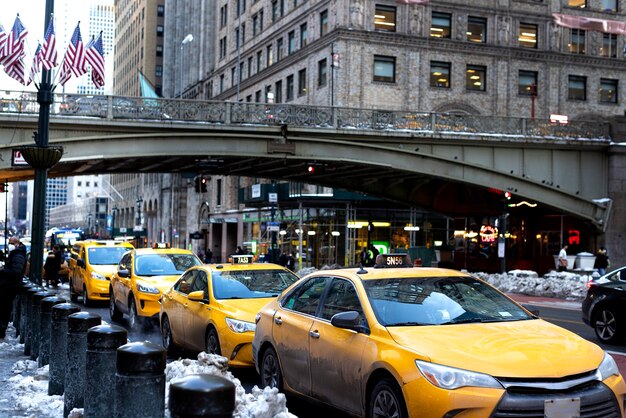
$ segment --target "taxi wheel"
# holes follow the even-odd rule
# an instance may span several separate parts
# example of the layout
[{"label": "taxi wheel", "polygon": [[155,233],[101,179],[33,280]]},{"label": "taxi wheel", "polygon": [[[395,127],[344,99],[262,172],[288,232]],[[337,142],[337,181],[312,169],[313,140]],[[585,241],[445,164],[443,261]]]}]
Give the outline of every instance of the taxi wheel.
[{"label": "taxi wheel", "polygon": [[596,315],[594,325],[594,329],[598,339],[604,343],[614,343],[622,339],[623,335],[623,326],[620,319],[613,308],[609,307],[602,307]]},{"label": "taxi wheel", "polygon": [[111,287],[109,292],[110,296],[109,305],[109,311],[110,317],[112,321],[116,321],[118,322],[122,320],[123,316],[122,312],[119,310],[115,304],[115,300],[112,289]]},{"label": "taxi wheel", "polygon": [[161,332],[162,338],[162,343],[167,352],[171,356],[176,355],[178,351],[178,347],[174,344],[172,335],[171,326],[169,320],[169,318],[165,315],[162,320]]},{"label": "taxi wheel", "polygon": [[376,383],[369,399],[368,412],[368,418],[406,418],[408,415],[401,391],[396,383],[390,379],[385,378]]},{"label": "taxi wheel", "polygon": [[266,387],[277,388],[281,393],[283,390],[283,379],[277,355],[273,348],[269,347],[264,352],[262,358],[260,370],[260,375],[262,387]]},{"label": "taxi wheel", "polygon": [[69,285],[70,293],[70,298],[72,302],[77,302],[78,298],[78,293],[74,292],[73,281],[70,281]]},{"label": "taxi wheel", "polygon": [[88,294],[86,287],[83,287],[82,297],[83,299],[83,303],[85,307],[88,307],[92,305],[89,299]]},{"label": "taxi wheel", "polygon": [[210,328],[207,334],[206,338],[205,351],[210,354],[214,354],[221,355],[221,351],[220,347],[219,338],[217,332],[214,328]]},{"label": "taxi wheel", "polygon": [[129,299],[128,308],[129,306],[128,315],[128,325],[131,330],[137,330],[141,323],[141,319],[138,315],[134,297],[131,295]]}]

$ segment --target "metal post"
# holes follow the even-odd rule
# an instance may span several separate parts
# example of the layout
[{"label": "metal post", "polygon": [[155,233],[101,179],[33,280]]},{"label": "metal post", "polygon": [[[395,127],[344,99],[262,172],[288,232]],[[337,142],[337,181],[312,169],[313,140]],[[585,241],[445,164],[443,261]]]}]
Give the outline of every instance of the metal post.
[{"label": "metal post", "polygon": [[33,296],[32,302],[33,306],[32,315],[32,329],[31,348],[30,359],[36,362],[39,355],[41,331],[41,301],[45,298],[56,295],[54,293],[44,290],[36,293]]},{"label": "metal post", "polygon": [[51,329],[52,307],[66,302],[66,300],[60,297],[54,296],[43,298],[40,305],[41,313],[40,335],[39,344],[39,349],[38,366],[42,367],[49,364],[51,348]]},{"label": "metal post", "polygon": [[193,34],[189,34],[182,40],[180,48],[181,53],[180,60],[180,87],[179,98],[183,99],[183,67],[184,59],[183,55],[184,49],[184,45],[192,41],[193,41]]},{"label": "metal post", "polygon": [[[242,37],[241,28],[241,14],[239,17],[238,28],[237,49],[237,91],[236,98],[238,103],[240,100],[240,94],[241,74],[241,69],[240,56],[241,58],[240,49],[241,41]],[[239,1],[241,0],[236,0]]]},{"label": "metal post", "polygon": [[65,374],[67,362],[67,349],[68,319],[69,315],[80,312],[80,308],[70,303],[63,303],[52,306],[52,315],[50,344],[51,348],[49,363],[49,372],[48,395],[61,395],[64,393],[65,381]]},{"label": "metal post", "polygon": [[232,418],[235,407],[235,385],[229,380],[221,376],[217,376],[206,374],[197,374],[182,377],[172,380],[170,384],[169,399],[169,409],[171,418],[188,418],[192,417],[197,418]]},{"label": "metal post", "polygon": [[299,205],[299,246],[298,255],[299,253],[298,260],[298,270],[302,270],[302,262],[303,240],[303,212],[302,203],[300,200]]},{"label": "metal post", "polygon": [[8,180],[5,180],[4,186],[5,200],[5,222],[4,235],[5,237],[4,242],[4,246],[5,256],[9,255],[8,254],[8,221]]},{"label": "metal post", "polygon": [[[271,239],[270,259],[269,262],[273,263],[277,262],[277,258],[275,254],[276,249],[277,245],[277,239],[276,232],[274,227],[276,207],[276,202],[272,200],[271,205],[271,221],[272,229],[270,233]],[[276,194],[276,184],[273,179],[271,184],[272,188],[272,193]]]}]

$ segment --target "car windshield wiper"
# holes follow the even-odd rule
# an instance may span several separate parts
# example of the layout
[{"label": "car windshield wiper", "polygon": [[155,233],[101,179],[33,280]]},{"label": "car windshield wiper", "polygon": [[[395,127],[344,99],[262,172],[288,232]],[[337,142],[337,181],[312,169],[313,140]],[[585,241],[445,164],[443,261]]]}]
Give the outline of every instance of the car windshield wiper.
[{"label": "car windshield wiper", "polygon": [[417,322],[396,322],[398,323],[394,323],[386,324],[387,327],[398,326],[417,326],[434,325],[432,324],[428,324]]},{"label": "car windshield wiper", "polygon": [[481,318],[465,318],[461,319],[454,319],[447,322],[444,322],[440,324],[443,325],[458,324],[469,323],[480,323],[495,322],[499,322],[500,320],[501,319]]}]

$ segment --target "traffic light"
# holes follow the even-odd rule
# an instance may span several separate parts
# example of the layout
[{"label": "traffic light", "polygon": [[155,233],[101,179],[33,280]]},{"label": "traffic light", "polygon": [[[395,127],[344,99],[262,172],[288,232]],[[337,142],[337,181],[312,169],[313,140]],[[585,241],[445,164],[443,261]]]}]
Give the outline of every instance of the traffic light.
[{"label": "traffic light", "polygon": [[200,177],[200,191],[203,193],[207,193],[207,178],[203,177]]},{"label": "traffic light", "polygon": [[504,196],[506,200],[510,200],[512,196],[511,192],[508,192],[508,191],[504,193]]},{"label": "traffic light", "polygon": [[307,168],[307,172],[310,174],[314,174],[315,172],[315,166],[313,165],[308,165]]}]

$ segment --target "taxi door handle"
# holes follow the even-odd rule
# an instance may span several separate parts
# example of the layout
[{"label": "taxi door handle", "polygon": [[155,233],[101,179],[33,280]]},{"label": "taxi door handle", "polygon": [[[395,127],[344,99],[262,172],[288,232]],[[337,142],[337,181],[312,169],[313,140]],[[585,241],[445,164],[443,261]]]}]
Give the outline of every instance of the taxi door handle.
[{"label": "taxi door handle", "polygon": [[281,317],[276,317],[275,316],[274,321],[277,325],[281,325],[283,322]]},{"label": "taxi door handle", "polygon": [[318,339],[320,338],[320,335],[318,331],[309,331],[309,336],[313,338]]}]

